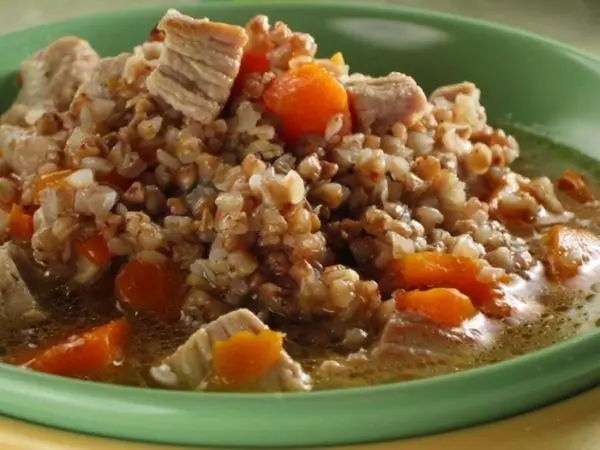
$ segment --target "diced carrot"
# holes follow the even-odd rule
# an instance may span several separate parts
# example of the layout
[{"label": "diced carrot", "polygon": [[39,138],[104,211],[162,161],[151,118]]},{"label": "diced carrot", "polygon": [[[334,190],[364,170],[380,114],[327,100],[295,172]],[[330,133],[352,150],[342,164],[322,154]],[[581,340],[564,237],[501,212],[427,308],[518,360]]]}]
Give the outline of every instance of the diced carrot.
[{"label": "diced carrot", "polygon": [[453,288],[434,288],[429,290],[395,291],[394,296],[397,308],[414,312],[422,315],[439,325],[444,326],[458,326],[468,319],[476,315],[477,311],[468,296]]},{"label": "diced carrot", "polygon": [[562,225],[553,225],[542,240],[542,258],[545,264],[549,276],[553,279],[559,281],[563,281],[576,275],[579,269],[585,262],[597,259],[600,255],[600,238],[594,234],[585,230],[572,228]]},{"label": "diced carrot", "polygon": [[128,326],[125,319],[118,319],[104,325],[80,334],[76,334],[61,342],[46,349],[25,364],[24,366],[33,370],[52,374],[78,378],[97,378],[113,364],[123,359],[124,355],[124,349],[128,336]]},{"label": "diced carrot", "polygon": [[588,183],[582,175],[568,168],[557,181],[557,186],[559,190],[563,191],[572,198],[581,203],[586,203],[594,200],[595,198],[594,194]]},{"label": "diced carrot", "polygon": [[476,260],[466,257],[453,255],[448,253],[428,252],[420,252],[407,255],[403,258],[392,261],[384,277],[385,281],[390,284],[392,289],[401,289],[410,290],[436,287],[455,288],[470,298],[475,305],[479,306],[499,296],[496,285],[483,282],[478,279],[479,268]]},{"label": "diced carrot", "polygon": [[14,365],[24,365],[42,353],[49,348],[60,343],[63,340],[54,336],[45,339],[42,345],[33,347],[27,345],[22,345],[12,350],[1,359],[3,363]]},{"label": "diced carrot", "polygon": [[324,134],[331,119],[340,113],[342,117],[342,125],[338,135],[350,134],[352,126],[347,93],[344,88],[333,75],[323,68],[316,64],[305,64],[289,70],[274,80],[265,90],[263,94],[263,100],[268,110],[280,120],[282,125],[282,134],[285,140],[292,143],[297,141],[307,134]]},{"label": "diced carrot", "polygon": [[240,68],[238,76],[244,76],[253,73],[264,73],[270,69],[270,64],[269,60],[265,51],[259,49],[257,50],[249,50],[245,51],[241,61]]},{"label": "diced carrot", "polygon": [[162,264],[136,259],[132,259],[122,268],[116,278],[115,286],[118,299],[125,305],[134,310],[140,312],[151,313],[166,321],[175,321],[179,319],[186,288],[184,274],[177,268],[169,264]]},{"label": "diced carrot", "polygon": [[122,191],[123,192],[127,191],[133,182],[134,180],[125,177],[114,171],[111,172],[103,175],[97,175],[98,182],[104,184]]},{"label": "diced carrot", "polygon": [[7,227],[9,235],[17,240],[28,241],[32,238],[34,230],[33,219],[32,215],[26,214],[20,206],[15,203],[12,207],[8,216]]},{"label": "diced carrot", "polygon": [[97,234],[85,240],[75,242],[74,247],[76,253],[87,258],[99,267],[104,267],[110,260],[112,256],[105,241],[103,236],[101,234]]},{"label": "diced carrot", "polygon": [[270,63],[265,50],[260,48],[258,49],[246,49],[241,60],[240,67],[237,77],[236,77],[232,91],[233,95],[238,95],[243,88],[244,82],[247,76],[254,73],[266,73],[270,68]]},{"label": "diced carrot", "polygon": [[74,172],[71,170],[62,170],[39,175],[35,180],[32,187],[34,202],[38,204],[40,199],[39,197],[41,192],[45,189],[49,188],[52,189],[58,189],[66,184],[65,179]]},{"label": "diced carrot", "polygon": [[283,347],[283,337],[281,333],[270,330],[264,330],[257,334],[247,331],[243,331],[236,333],[226,340],[222,341],[216,341],[213,346],[213,372],[216,382],[229,385],[244,385],[256,380],[268,372],[279,361]]}]

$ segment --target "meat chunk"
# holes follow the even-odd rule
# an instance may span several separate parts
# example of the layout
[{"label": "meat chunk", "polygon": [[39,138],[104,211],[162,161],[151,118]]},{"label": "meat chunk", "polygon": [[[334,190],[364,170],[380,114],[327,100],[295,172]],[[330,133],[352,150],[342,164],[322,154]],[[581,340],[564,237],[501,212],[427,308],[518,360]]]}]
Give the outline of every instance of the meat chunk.
[{"label": "meat chunk", "polygon": [[22,63],[20,70],[21,89],[13,105],[2,118],[2,122],[22,125],[31,124],[46,111],[66,111],[78,87],[86,80],[99,59],[98,55],[92,48],[88,42],[71,36],[58,39],[29,59]]},{"label": "meat chunk", "polygon": [[49,159],[52,154],[57,155],[61,150],[59,144],[52,137],[38,135],[34,129],[28,129],[13,125],[7,124],[0,124],[0,147],[3,150],[4,158],[10,169],[20,176],[29,176],[35,174],[37,168],[43,163]]},{"label": "meat chunk", "polygon": [[0,247],[0,322],[3,327],[9,326],[14,327],[31,325],[44,319],[45,315],[33,297],[13,259],[13,253],[17,250],[13,248],[12,244],[6,244]]},{"label": "meat chunk", "polygon": [[374,78],[361,75],[353,75],[347,80],[346,85],[350,103],[355,120],[361,130],[367,130],[373,126],[390,126],[399,121],[407,126],[411,125],[423,114],[427,101],[425,94],[412,78],[402,73],[393,72],[384,77]]},{"label": "meat chunk", "polygon": [[[73,114],[78,114],[83,105],[87,104],[91,105],[95,102],[108,102],[116,96],[114,90],[118,81],[122,78],[124,69],[127,61],[131,54],[127,53],[122,53],[114,57],[109,57],[101,59],[90,74],[88,78],[79,88],[75,94],[70,109]],[[92,110],[97,109],[92,107]]]},{"label": "meat chunk", "polygon": [[405,314],[396,313],[389,321],[384,328],[380,338],[371,351],[373,358],[383,358],[396,357],[428,359],[444,359],[445,356],[455,354],[460,350],[460,344],[473,343],[474,339],[461,329],[441,327],[428,321]]},{"label": "meat chunk", "polygon": [[[498,324],[480,315],[458,327],[441,327],[416,315],[406,312],[395,312],[389,319],[376,342],[371,347],[362,349],[343,358],[325,360],[316,371],[317,376],[330,387],[336,387],[340,380],[352,380],[359,385],[374,376],[379,380],[396,381],[403,378],[410,379],[414,377],[414,371],[425,364],[446,364],[450,366],[463,355],[467,354],[471,355],[492,345],[501,329]],[[394,367],[398,370],[389,371],[389,367]]]},{"label": "meat chunk", "polygon": [[[191,337],[159,366],[151,369],[151,374],[157,382],[167,387],[197,390],[203,390],[208,387],[212,373],[212,350],[214,342],[225,340],[240,331],[249,331],[257,333],[268,328],[257,316],[247,309],[239,309],[220,317],[194,333]],[[290,391],[309,390],[311,386],[311,379],[302,369],[286,352],[282,350],[280,359],[277,365],[257,382],[260,391]]]},{"label": "meat chunk", "polygon": [[175,109],[203,124],[208,124],[218,116],[228,99],[234,80],[238,74],[244,46],[248,38],[245,30],[238,26],[212,22],[207,19],[194,19],[170,9],[158,24],[158,29],[165,33],[165,47],[159,60],[159,65],[147,79],[146,84],[149,91],[153,94],[161,97]]}]

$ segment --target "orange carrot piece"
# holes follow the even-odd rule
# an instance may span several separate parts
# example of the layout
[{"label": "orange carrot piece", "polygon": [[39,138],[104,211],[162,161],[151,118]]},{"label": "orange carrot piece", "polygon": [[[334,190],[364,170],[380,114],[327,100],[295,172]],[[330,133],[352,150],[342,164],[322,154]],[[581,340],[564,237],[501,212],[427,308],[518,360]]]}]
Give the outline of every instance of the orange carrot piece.
[{"label": "orange carrot piece", "polygon": [[453,288],[434,288],[429,290],[397,291],[393,294],[397,308],[414,312],[426,317],[437,324],[443,326],[459,326],[466,320],[471,318],[478,313],[468,296]]},{"label": "orange carrot piece", "polygon": [[76,378],[97,378],[113,364],[123,359],[125,346],[129,332],[127,323],[125,319],[118,319],[83,333],[74,335],[62,342],[52,346],[43,351],[25,364],[24,366],[35,371]]},{"label": "orange carrot piece", "polygon": [[137,259],[132,259],[122,268],[116,278],[115,287],[117,296],[120,302],[134,310],[140,312],[151,313],[166,321],[175,321],[179,319],[186,288],[184,274],[177,268],[167,264],[163,265]]},{"label": "orange carrot piece", "polygon": [[66,184],[65,179],[74,172],[71,170],[62,170],[40,175],[35,180],[32,187],[34,202],[39,204],[39,199],[40,193],[44,190],[48,188],[53,189],[58,189]]},{"label": "orange carrot piece", "polygon": [[436,287],[455,288],[469,297],[477,307],[498,297],[497,286],[478,280],[479,267],[474,259],[445,253],[431,252],[412,253],[403,258],[392,261],[384,277],[393,289],[402,289],[409,290]]},{"label": "orange carrot piece", "polygon": [[600,257],[600,238],[594,234],[585,230],[572,228],[562,225],[553,225],[542,240],[542,258],[545,264],[549,277],[558,281],[563,281],[576,275],[580,267],[586,262]]},{"label": "orange carrot piece", "polygon": [[11,365],[24,365],[42,353],[49,348],[60,343],[63,340],[53,336],[45,339],[42,345],[34,347],[30,347],[29,345],[22,345],[14,349],[2,358],[2,362]]},{"label": "orange carrot piece", "polygon": [[285,140],[292,143],[297,141],[307,134],[324,134],[331,119],[338,114],[342,114],[342,125],[339,135],[350,134],[352,126],[347,93],[344,88],[333,75],[323,68],[316,64],[305,64],[289,70],[274,80],[265,90],[263,94],[263,100],[268,110],[273,114],[278,117],[282,125],[282,133]]},{"label": "orange carrot piece", "polygon": [[7,226],[8,232],[12,238],[23,241],[27,241],[31,240],[34,231],[33,216],[26,213],[23,210],[16,202],[12,207],[8,216]]},{"label": "orange carrot piece", "polygon": [[236,333],[226,340],[222,341],[216,341],[213,346],[213,371],[216,382],[229,385],[244,385],[256,380],[268,372],[279,361],[283,347],[283,337],[281,333],[270,330],[264,330],[257,334],[247,331],[243,331]]},{"label": "orange carrot piece", "polygon": [[242,91],[245,79],[249,75],[255,73],[266,73],[270,68],[270,63],[265,50],[260,48],[258,49],[249,49],[245,50],[240,64],[240,68],[232,89],[233,95],[237,95]]},{"label": "orange carrot piece", "polygon": [[74,247],[76,253],[87,258],[99,267],[104,267],[110,260],[112,256],[105,241],[103,236],[101,234],[97,234],[83,241],[79,241],[75,242]]},{"label": "orange carrot piece", "polygon": [[588,183],[582,175],[568,168],[557,181],[557,185],[558,189],[564,192],[575,200],[581,203],[586,203],[594,200],[595,198],[594,194]]}]

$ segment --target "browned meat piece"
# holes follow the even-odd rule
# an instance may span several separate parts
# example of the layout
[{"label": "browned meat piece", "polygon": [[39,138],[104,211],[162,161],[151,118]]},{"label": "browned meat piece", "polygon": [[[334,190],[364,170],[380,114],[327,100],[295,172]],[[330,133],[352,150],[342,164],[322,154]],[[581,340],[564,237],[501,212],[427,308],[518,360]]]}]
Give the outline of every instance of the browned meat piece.
[{"label": "browned meat piece", "polygon": [[[212,346],[215,341],[223,340],[240,331],[249,331],[257,333],[268,328],[256,315],[246,309],[238,309],[218,318],[196,332],[181,346],[160,365],[151,369],[151,374],[157,382],[167,387],[197,390],[204,390],[208,386],[212,371]],[[279,362],[273,369],[262,377],[258,382],[261,391],[291,391],[308,390],[312,387],[310,378],[294,360],[286,352],[282,350]]]},{"label": "browned meat piece", "polygon": [[234,80],[238,73],[243,50],[248,38],[245,30],[238,26],[212,22],[207,19],[194,19],[170,9],[158,24],[158,29],[165,33],[165,48],[159,60],[159,66],[147,79],[147,88],[152,94],[160,96],[175,109],[203,124],[211,123],[219,114],[228,99]]},{"label": "browned meat piece", "polygon": [[2,327],[12,326],[10,327],[27,326],[45,319],[45,315],[42,311],[33,297],[13,259],[13,253],[17,250],[10,244],[6,244],[0,247],[0,322]]},{"label": "browned meat piece", "polygon": [[[79,88],[75,94],[71,106],[71,112],[78,115],[81,108],[84,104],[92,104],[95,102],[107,102],[115,97],[115,91],[118,82],[122,77],[126,62],[131,55],[128,53],[122,53],[114,57],[109,57],[101,59],[90,74],[88,78]],[[90,108],[93,110],[98,108]]]},{"label": "browned meat piece", "polygon": [[366,130],[373,126],[390,126],[399,121],[407,126],[412,125],[422,114],[427,101],[425,94],[412,78],[402,73],[393,72],[384,77],[374,78],[361,75],[353,75],[345,82],[353,114],[360,130]]},{"label": "browned meat piece", "polygon": [[13,124],[31,124],[46,111],[63,111],[67,109],[78,87],[86,80],[99,59],[97,54],[86,41],[70,36],[60,38],[32,57],[21,64],[20,73],[21,89],[12,107],[2,118],[2,122]]},{"label": "browned meat piece", "polygon": [[0,124],[0,146],[3,150],[4,158],[10,169],[19,175],[25,177],[33,175],[39,166],[45,162],[52,154],[57,155],[60,151],[60,147],[57,142],[50,137],[38,135],[34,129],[28,129],[17,126],[6,124]]}]

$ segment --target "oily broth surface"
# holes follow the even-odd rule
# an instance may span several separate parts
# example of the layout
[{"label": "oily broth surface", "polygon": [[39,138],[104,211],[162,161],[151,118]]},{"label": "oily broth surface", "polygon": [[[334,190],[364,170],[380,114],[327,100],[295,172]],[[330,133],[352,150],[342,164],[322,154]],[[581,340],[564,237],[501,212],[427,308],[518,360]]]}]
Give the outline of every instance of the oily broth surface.
[{"label": "oily broth surface", "polygon": [[[543,305],[544,311],[538,321],[509,325],[499,324],[496,343],[482,351],[472,352],[468,347],[440,363],[416,359],[412,361],[400,360],[374,364],[366,363],[348,375],[325,379],[315,373],[316,389],[366,385],[420,378],[443,374],[494,363],[547,347],[582,332],[590,332],[600,326],[600,296],[593,293],[597,286],[591,287],[595,274],[585,274],[571,283],[571,288],[548,284],[535,274],[526,284],[527,289],[520,293]],[[104,323],[120,315],[112,299],[107,299],[104,293],[112,287],[110,281],[83,293],[67,292],[63,289],[53,289],[41,296],[40,301],[52,316],[47,322],[34,328],[9,332],[0,329],[0,350],[4,355],[22,352],[24,348],[36,346],[43,342],[59,339]],[[174,351],[194,330],[191,326],[183,324],[166,324],[129,314],[131,334],[126,351],[127,358],[113,369],[102,381],[111,383],[140,386],[154,386],[147,374],[148,367]],[[583,173],[591,179],[600,176],[600,166],[596,161],[553,146],[534,137],[516,133],[523,151],[515,166],[516,170],[530,177],[546,175],[554,181],[567,167]],[[600,235],[600,208],[599,204],[581,205],[561,195],[565,207],[575,213],[572,224]],[[341,357],[325,349],[312,349],[289,345],[287,350],[300,361],[306,369],[312,372],[324,359]],[[600,192],[595,185],[596,194]]]},{"label": "oily broth surface", "polygon": [[[463,348],[463,352],[458,353],[440,363],[422,363],[418,361],[388,361],[368,366],[352,372],[347,376],[317,380],[318,388],[336,388],[348,386],[361,386],[441,375],[495,363],[532,352],[566,340],[580,333],[593,332],[600,327],[600,282],[600,266],[570,281],[569,287],[549,283],[542,277],[541,266],[533,273],[525,288],[516,294],[538,303],[545,309],[538,320],[503,326],[494,345],[483,350]],[[520,158],[514,163],[515,171],[529,177],[548,176],[553,182],[568,168],[580,172],[591,180],[598,180],[600,176],[600,164],[595,160],[565,149],[531,135],[515,132],[522,150]],[[573,212],[575,217],[567,224],[586,229],[600,236],[600,206],[598,202],[582,205],[559,192],[559,197],[566,209]],[[600,198],[599,184],[595,181],[592,185],[596,197]],[[536,250],[538,235],[531,237],[532,251]]]}]

